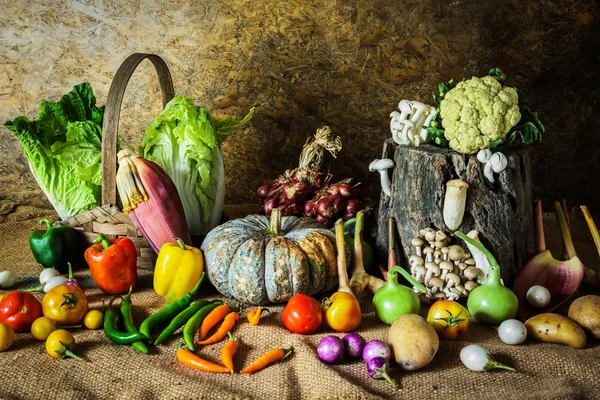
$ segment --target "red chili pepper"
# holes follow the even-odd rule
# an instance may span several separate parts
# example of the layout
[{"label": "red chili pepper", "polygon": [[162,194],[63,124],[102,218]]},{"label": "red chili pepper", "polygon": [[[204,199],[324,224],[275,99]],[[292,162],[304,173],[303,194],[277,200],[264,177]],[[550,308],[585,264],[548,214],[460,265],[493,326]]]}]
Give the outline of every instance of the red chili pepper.
[{"label": "red chili pepper", "polygon": [[17,333],[22,332],[26,332],[30,330],[33,323],[36,319],[42,316],[42,306],[38,299],[30,293],[19,291],[13,291],[4,296],[0,304],[0,322],[11,327],[13,331]]},{"label": "red chili pepper", "polygon": [[93,245],[85,251],[84,257],[90,267],[91,275],[95,283],[104,293],[112,295],[127,293],[131,287],[135,286],[137,279],[137,253],[134,243],[128,238],[111,239],[110,242],[104,235],[99,234]]}]

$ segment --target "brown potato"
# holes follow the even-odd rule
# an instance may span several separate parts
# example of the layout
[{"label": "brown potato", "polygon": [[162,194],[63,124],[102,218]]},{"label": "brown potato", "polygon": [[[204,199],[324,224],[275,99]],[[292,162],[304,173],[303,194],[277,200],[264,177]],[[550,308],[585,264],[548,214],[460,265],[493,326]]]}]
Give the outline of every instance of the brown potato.
[{"label": "brown potato", "polygon": [[439,345],[439,339],[437,334],[433,327],[421,316],[414,314],[406,314],[395,321],[390,328],[389,333],[389,344],[395,359],[398,364],[403,370],[412,371],[422,368],[431,362],[438,351]]},{"label": "brown potato", "polygon": [[525,323],[529,337],[542,341],[552,343],[565,344],[573,348],[579,349],[586,347],[586,337],[585,333],[577,323],[570,319],[561,315],[553,313],[543,313],[530,318]]},{"label": "brown potato", "polygon": [[571,305],[568,312],[568,317],[578,323],[586,332],[590,336],[596,339],[600,339],[600,296],[594,295],[588,295],[576,299]]}]

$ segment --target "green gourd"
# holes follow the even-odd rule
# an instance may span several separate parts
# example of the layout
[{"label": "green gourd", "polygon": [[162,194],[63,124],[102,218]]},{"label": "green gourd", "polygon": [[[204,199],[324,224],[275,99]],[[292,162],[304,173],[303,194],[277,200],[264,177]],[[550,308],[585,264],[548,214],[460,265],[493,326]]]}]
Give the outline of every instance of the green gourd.
[{"label": "green gourd", "polygon": [[415,287],[425,294],[426,288],[402,268],[398,266],[394,266],[387,272],[387,283],[376,292],[373,298],[373,303],[377,315],[381,321],[389,325],[402,316],[410,313],[419,314],[420,310],[420,302],[419,298],[415,292],[406,286],[402,285],[397,282],[397,274],[399,273],[403,276]]},{"label": "green gourd", "polygon": [[467,302],[467,307],[470,314],[478,321],[485,324],[494,325],[499,325],[504,321],[515,317],[518,311],[518,300],[514,292],[502,284],[500,276],[500,267],[495,259],[489,251],[479,243],[469,237],[461,232],[454,232],[458,237],[477,248],[486,256],[490,263],[485,283],[475,288],[469,295]]}]

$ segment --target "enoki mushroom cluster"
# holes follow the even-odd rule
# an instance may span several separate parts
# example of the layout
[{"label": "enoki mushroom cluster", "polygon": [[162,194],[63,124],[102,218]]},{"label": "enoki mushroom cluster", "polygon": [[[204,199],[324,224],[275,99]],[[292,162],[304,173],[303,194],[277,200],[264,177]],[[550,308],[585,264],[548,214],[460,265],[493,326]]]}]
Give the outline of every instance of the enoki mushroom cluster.
[{"label": "enoki mushroom cluster", "polygon": [[457,245],[451,245],[451,238],[442,231],[431,228],[426,228],[419,231],[421,236],[413,238],[411,244],[414,249],[414,253],[410,255],[409,259],[411,275],[417,280],[425,285],[427,292],[424,297],[429,300],[449,299],[454,300],[466,296],[475,288],[485,280],[485,273],[478,268],[470,252]]}]

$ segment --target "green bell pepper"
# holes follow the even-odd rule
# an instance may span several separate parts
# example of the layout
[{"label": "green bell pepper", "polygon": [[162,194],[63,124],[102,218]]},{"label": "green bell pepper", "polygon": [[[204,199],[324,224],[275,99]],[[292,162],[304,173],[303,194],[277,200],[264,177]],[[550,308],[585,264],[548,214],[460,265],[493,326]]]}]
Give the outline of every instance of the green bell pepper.
[{"label": "green bell pepper", "polygon": [[32,232],[29,238],[29,243],[35,260],[45,268],[53,267],[63,274],[68,272],[68,267],[67,262],[72,261],[77,259],[77,238],[75,232],[72,228],[64,226],[52,227],[51,222],[47,219],[42,219],[39,225],[46,225],[47,230],[36,230]]}]

